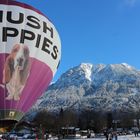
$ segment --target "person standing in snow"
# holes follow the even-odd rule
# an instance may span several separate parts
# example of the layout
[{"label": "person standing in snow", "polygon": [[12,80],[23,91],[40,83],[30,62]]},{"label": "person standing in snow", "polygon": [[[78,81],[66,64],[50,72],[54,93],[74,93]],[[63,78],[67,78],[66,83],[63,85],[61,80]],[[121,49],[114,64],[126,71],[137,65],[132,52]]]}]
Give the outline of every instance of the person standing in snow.
[{"label": "person standing in snow", "polygon": [[108,140],[108,132],[106,131],[104,131],[104,134],[106,138],[106,140]]},{"label": "person standing in snow", "polygon": [[114,140],[118,140],[117,132],[115,130],[113,133]]},{"label": "person standing in snow", "polygon": [[108,140],[112,140],[112,133],[110,132],[108,136]]},{"label": "person standing in snow", "polygon": [[135,137],[138,136],[139,128],[138,127],[134,127],[134,131]]}]

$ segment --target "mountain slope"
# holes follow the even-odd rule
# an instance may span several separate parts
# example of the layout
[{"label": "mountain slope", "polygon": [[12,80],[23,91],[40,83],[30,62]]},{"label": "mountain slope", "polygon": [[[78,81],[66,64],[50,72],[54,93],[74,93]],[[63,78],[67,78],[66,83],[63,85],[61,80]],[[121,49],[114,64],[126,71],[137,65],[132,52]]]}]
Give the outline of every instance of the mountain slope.
[{"label": "mountain slope", "polygon": [[42,97],[38,100],[36,107],[39,105],[38,108],[44,108],[51,112],[55,112],[59,111],[61,107],[65,110],[70,108],[73,109],[78,112],[80,111],[90,109],[88,110],[105,111],[109,111],[120,110],[125,112],[130,111],[136,111],[140,109],[140,71],[137,70],[133,67],[125,63],[119,64],[112,64],[108,65],[100,64],[96,65],[85,63],[80,64],[80,65],[70,69],[61,76],[56,83],[52,84]]}]

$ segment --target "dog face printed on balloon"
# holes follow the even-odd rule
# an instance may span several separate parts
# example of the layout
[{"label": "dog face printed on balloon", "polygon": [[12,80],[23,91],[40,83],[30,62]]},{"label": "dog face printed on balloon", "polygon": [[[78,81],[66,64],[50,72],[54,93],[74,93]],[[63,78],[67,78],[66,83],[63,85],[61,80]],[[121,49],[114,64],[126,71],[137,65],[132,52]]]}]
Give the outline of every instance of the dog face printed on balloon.
[{"label": "dog face printed on balloon", "polygon": [[27,46],[22,45],[18,44],[16,44],[12,49],[11,53],[9,55],[6,59],[3,72],[3,84],[5,84],[8,92],[8,96],[5,98],[8,100],[20,100],[20,96],[28,78],[30,70],[29,50]]}]

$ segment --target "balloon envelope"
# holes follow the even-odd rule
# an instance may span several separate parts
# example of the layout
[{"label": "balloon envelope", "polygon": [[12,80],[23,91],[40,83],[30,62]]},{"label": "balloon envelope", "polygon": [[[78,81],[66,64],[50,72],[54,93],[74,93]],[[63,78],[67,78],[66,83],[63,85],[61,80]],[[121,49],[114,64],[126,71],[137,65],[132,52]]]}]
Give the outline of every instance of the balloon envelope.
[{"label": "balloon envelope", "polygon": [[1,33],[0,40],[0,73],[0,120],[15,120],[19,121],[22,117],[31,107],[42,94],[48,86],[57,70],[60,61],[61,53],[61,45],[59,36],[54,26],[48,18],[41,13],[41,12],[30,6],[25,4],[9,0],[0,0],[0,35]]}]

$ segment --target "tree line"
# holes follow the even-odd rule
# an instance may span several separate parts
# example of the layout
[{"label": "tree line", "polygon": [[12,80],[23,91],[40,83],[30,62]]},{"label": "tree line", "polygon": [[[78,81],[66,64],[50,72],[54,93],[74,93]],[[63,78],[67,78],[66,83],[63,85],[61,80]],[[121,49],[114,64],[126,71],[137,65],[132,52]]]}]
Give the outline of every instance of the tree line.
[{"label": "tree line", "polygon": [[[127,128],[129,129],[135,125],[139,126],[140,112],[125,112],[119,111],[107,112],[88,110],[83,110],[82,112],[78,113],[71,109],[64,110],[62,107],[59,112],[60,113],[51,113],[49,112],[45,109],[41,110],[35,117],[32,122],[34,124],[37,126],[43,127],[42,128],[42,129],[50,131],[57,133],[60,133],[62,127],[69,127],[73,126],[81,129],[82,130],[88,129],[93,130],[95,131],[93,132],[101,132],[105,129],[111,129],[109,128],[115,129],[116,127],[121,128]],[[138,120],[135,123],[134,125],[134,120]]]}]

